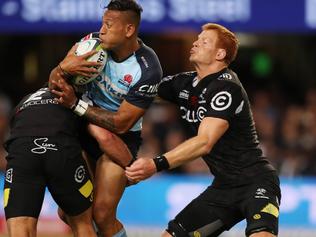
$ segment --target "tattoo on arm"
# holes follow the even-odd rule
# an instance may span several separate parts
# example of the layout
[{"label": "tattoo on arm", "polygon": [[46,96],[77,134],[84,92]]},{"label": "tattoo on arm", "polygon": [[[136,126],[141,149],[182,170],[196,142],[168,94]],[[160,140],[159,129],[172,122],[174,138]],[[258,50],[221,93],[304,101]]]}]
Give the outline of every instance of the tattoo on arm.
[{"label": "tattoo on arm", "polygon": [[116,133],[118,132],[118,128],[116,127],[115,122],[114,116],[115,116],[114,112],[112,112],[96,107],[89,106],[84,116],[88,119],[88,121],[94,124],[104,128],[112,132]]}]

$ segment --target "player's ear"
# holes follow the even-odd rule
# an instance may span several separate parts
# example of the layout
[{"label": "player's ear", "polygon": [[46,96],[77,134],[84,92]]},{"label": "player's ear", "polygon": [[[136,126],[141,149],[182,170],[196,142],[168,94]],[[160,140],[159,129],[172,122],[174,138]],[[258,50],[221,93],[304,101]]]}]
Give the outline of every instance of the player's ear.
[{"label": "player's ear", "polygon": [[126,37],[128,37],[128,38],[132,36],[135,32],[136,30],[136,26],[133,24],[127,24],[126,29]]},{"label": "player's ear", "polygon": [[219,49],[218,50],[216,55],[216,59],[219,61],[221,61],[225,59],[226,55],[226,50],[221,48]]}]

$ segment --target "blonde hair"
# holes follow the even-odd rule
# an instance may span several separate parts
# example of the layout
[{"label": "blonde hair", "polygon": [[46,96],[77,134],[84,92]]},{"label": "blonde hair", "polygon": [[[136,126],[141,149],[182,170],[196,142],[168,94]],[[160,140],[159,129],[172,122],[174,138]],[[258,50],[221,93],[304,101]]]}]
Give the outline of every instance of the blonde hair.
[{"label": "blonde hair", "polygon": [[208,23],[202,26],[202,30],[214,30],[217,32],[218,38],[217,43],[217,47],[222,48],[226,50],[226,55],[224,59],[225,63],[228,65],[233,61],[235,60],[237,54],[239,41],[238,40],[235,34],[223,26],[218,24],[212,23]]}]

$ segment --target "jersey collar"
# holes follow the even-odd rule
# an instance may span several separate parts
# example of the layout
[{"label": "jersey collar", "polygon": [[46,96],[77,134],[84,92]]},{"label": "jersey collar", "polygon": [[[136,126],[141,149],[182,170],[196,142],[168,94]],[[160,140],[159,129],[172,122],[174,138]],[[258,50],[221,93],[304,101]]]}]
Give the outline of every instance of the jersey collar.
[{"label": "jersey collar", "polygon": [[[203,78],[199,81],[197,85],[191,85],[194,87],[201,87],[205,86],[211,81],[218,78],[222,73],[223,75],[223,73],[228,71],[228,68],[227,67],[223,69],[218,72],[211,74],[208,75]],[[194,80],[193,78],[193,82],[194,84]]]}]

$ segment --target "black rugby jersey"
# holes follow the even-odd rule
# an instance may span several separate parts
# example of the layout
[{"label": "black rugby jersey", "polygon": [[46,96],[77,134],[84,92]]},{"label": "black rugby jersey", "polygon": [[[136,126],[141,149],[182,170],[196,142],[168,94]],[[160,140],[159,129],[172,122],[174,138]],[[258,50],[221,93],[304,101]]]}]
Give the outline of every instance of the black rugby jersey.
[{"label": "black rugby jersey", "polygon": [[263,156],[260,148],[248,97],[236,74],[231,70],[226,68],[217,73],[209,75],[199,81],[196,72],[186,72],[164,78],[158,89],[158,94],[161,98],[177,104],[180,109],[181,117],[196,136],[200,123],[204,117],[214,117],[223,119],[229,121],[229,127],[225,134],[219,139],[209,154],[203,157],[215,177],[213,184],[233,186],[251,182],[252,178],[275,170]]},{"label": "black rugby jersey", "polygon": [[34,93],[24,97],[16,107],[11,120],[11,133],[9,140],[19,137],[32,136],[48,136],[63,135],[78,136],[79,117],[74,114],[71,110],[60,105],[54,100],[55,96],[50,92],[48,88],[42,88]]}]

